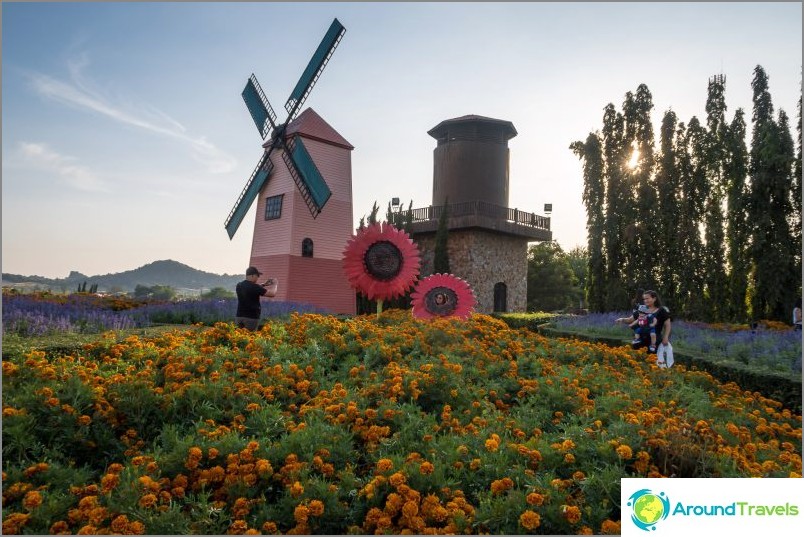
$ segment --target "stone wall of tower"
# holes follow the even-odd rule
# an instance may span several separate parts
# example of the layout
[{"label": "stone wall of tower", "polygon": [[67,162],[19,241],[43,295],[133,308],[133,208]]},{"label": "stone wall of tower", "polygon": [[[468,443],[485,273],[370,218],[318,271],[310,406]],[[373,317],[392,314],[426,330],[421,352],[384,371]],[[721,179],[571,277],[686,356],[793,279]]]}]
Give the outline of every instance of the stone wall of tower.
[{"label": "stone wall of tower", "polygon": [[[469,283],[473,290],[477,300],[476,311],[482,313],[492,313],[494,309],[494,287],[499,281],[507,286],[507,312],[525,312],[527,300],[527,239],[519,238],[474,229],[472,230],[450,230],[448,237],[448,252],[451,272]],[[424,235],[413,235],[413,239],[419,246],[421,254],[421,278],[433,274],[435,237],[434,233]]]}]

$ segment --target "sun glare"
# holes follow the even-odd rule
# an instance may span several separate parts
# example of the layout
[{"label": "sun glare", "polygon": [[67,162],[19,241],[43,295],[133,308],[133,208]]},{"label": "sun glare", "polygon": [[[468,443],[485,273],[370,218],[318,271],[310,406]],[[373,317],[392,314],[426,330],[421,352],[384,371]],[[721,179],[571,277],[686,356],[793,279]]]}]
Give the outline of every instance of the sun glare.
[{"label": "sun glare", "polygon": [[634,170],[632,169],[638,168],[637,167],[639,163],[639,153],[638,149],[635,148],[628,162],[627,163],[628,168]]}]

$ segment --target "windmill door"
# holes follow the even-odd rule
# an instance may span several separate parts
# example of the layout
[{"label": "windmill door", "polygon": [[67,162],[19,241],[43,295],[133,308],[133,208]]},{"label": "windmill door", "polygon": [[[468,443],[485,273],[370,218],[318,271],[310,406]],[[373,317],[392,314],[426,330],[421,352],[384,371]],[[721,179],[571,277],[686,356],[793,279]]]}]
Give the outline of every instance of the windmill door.
[{"label": "windmill door", "polygon": [[506,284],[502,282],[497,282],[494,287],[494,303],[493,312],[507,312],[507,288]]}]

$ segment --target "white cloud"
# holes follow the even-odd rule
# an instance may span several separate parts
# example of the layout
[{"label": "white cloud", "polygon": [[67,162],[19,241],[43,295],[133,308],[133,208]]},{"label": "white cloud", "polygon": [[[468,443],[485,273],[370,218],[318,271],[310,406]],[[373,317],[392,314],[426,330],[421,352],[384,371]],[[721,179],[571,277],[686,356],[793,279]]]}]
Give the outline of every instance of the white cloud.
[{"label": "white cloud", "polygon": [[79,190],[91,192],[108,192],[109,188],[104,181],[99,178],[88,168],[78,163],[75,157],[60,154],[50,149],[44,144],[21,142],[20,151],[25,162],[35,168],[51,172],[63,178],[68,185]]},{"label": "white cloud", "polygon": [[194,137],[187,134],[184,126],[164,112],[149,106],[126,104],[119,98],[115,99],[105,95],[93,87],[92,81],[88,80],[83,73],[89,62],[85,54],[69,63],[70,81],[62,81],[40,73],[31,74],[32,85],[35,91],[46,98],[69,105],[89,110],[108,117],[116,121],[154,133],[172,138],[188,146],[194,158],[207,168],[207,172],[217,174],[228,173],[235,169],[237,163],[234,157],[219,149],[203,137]]}]

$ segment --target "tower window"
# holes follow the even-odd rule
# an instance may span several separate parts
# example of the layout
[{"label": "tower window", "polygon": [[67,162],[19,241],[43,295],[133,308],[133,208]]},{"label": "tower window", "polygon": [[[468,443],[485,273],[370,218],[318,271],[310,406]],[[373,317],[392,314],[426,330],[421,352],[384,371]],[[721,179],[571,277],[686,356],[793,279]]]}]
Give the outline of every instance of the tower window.
[{"label": "tower window", "polygon": [[305,238],[302,242],[302,257],[308,257],[313,258],[313,241],[309,238]]},{"label": "tower window", "polygon": [[265,220],[279,219],[281,216],[283,198],[284,194],[280,195],[266,198],[265,213]]}]

